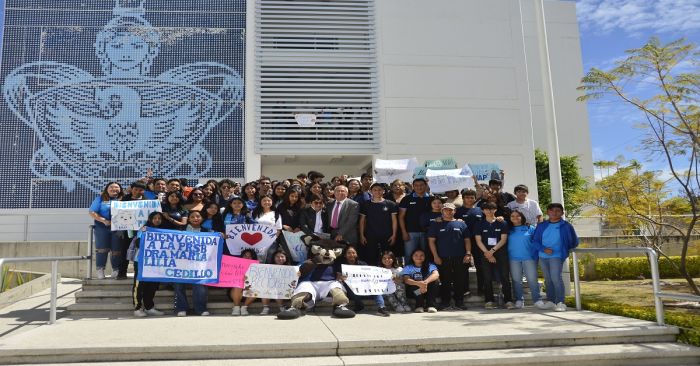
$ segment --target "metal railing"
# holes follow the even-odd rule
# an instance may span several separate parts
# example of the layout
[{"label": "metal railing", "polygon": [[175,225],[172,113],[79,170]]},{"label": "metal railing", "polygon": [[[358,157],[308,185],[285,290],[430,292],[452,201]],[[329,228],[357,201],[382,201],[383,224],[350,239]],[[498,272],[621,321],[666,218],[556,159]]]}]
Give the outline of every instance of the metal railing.
[{"label": "metal railing", "polygon": [[51,283],[50,306],[50,311],[49,324],[54,324],[56,321],[57,299],[58,296],[57,291],[58,262],[63,261],[74,261],[87,260],[88,264],[86,272],[86,276],[88,279],[92,277],[92,264],[94,237],[94,225],[89,225],[88,251],[88,255],[82,256],[68,256],[60,257],[56,256],[52,257],[27,257],[5,258],[0,258],[0,284],[3,280],[2,269],[5,264],[14,263],[45,262],[51,262]]},{"label": "metal railing", "polygon": [[577,248],[572,251],[574,266],[573,264],[576,308],[580,312],[582,309],[580,284],[578,262],[578,254],[583,253],[643,253],[647,254],[650,264],[652,283],[657,325],[665,326],[663,303],[660,299],[665,298],[700,302],[700,296],[682,294],[666,293],[660,291],[660,278],[658,266],[658,255],[656,251],[650,248],[640,247],[632,247],[628,248]]}]

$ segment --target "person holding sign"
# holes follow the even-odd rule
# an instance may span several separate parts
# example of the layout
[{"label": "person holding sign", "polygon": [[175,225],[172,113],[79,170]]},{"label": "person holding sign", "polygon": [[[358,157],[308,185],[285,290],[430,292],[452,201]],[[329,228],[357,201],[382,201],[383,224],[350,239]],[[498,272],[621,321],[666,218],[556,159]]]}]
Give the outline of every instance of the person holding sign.
[{"label": "person holding sign", "polygon": [[127,258],[131,257],[134,262],[134,280],[132,288],[132,296],[135,309],[134,316],[139,317],[145,317],[149,315],[156,316],[160,316],[165,314],[155,308],[154,299],[157,290],[159,286],[159,282],[147,282],[138,280],[138,257],[129,254],[138,252],[140,244],[140,240],[142,233],[147,227],[158,228],[164,223],[165,219],[161,212],[153,212],[149,215],[147,223],[144,226],[133,239],[127,253]]},{"label": "person holding sign", "polygon": [[435,262],[438,266],[441,277],[440,292],[441,302],[439,309],[450,309],[450,298],[454,298],[455,308],[462,310],[467,310],[464,304],[465,282],[465,273],[472,258],[470,236],[466,223],[454,219],[455,207],[453,203],[445,203],[442,208],[442,215],[441,220],[432,223],[428,232],[429,246]]},{"label": "person holding sign", "polygon": [[[242,306],[241,304],[243,300],[243,288],[234,287],[230,289],[229,295],[233,302],[232,316],[249,316],[248,306],[254,302],[255,297],[247,297]],[[252,249],[244,249],[241,253],[241,258],[251,260],[258,260],[256,252]],[[260,315],[265,315],[269,314],[269,299],[266,305],[267,309],[263,308],[263,312],[266,310],[265,314]]]},{"label": "person holding sign", "polygon": [[358,259],[358,254],[356,248],[350,245],[345,250],[343,260],[335,262],[335,271],[338,279],[342,282],[347,294],[349,300],[354,302],[353,310],[357,313],[363,310],[364,308],[363,298],[372,297],[378,307],[377,314],[384,317],[388,317],[390,315],[385,306],[383,295],[378,295],[362,296],[354,293],[344,280],[347,280],[347,275],[342,272],[342,265],[356,265],[365,266],[368,264],[363,261]]},{"label": "person holding sign", "polygon": [[359,250],[360,258],[370,265],[376,266],[379,261],[379,253],[387,250],[395,244],[398,226],[397,220],[398,208],[394,202],[383,198],[385,190],[383,185],[379,183],[373,183],[370,189],[372,196],[371,200],[362,202],[360,212],[360,243]]},{"label": "person holding sign", "polygon": [[438,290],[438,286],[437,282],[440,275],[436,266],[426,260],[425,252],[421,248],[416,248],[410,256],[412,263],[405,266],[401,274],[405,283],[407,293],[415,295],[416,305],[414,312],[419,313],[427,312],[430,313],[436,313],[435,300]]},{"label": "person holding sign", "polygon": [[411,310],[407,302],[406,295],[405,285],[401,276],[403,268],[399,267],[394,253],[390,251],[384,251],[382,254],[381,263],[383,268],[388,269],[392,272],[393,280],[396,286],[396,291],[391,294],[383,295],[385,300],[390,303],[396,312],[410,312]]},{"label": "person holding sign", "polygon": [[[282,217],[279,212],[273,209],[273,199],[269,196],[262,196],[259,201],[256,208],[253,210],[252,217],[255,223],[270,226],[276,228],[276,234],[278,238],[283,228]],[[261,260],[262,264],[267,262],[280,245],[275,241],[268,249],[267,254]]]},{"label": "person holding sign", "polygon": [[[207,308],[208,287],[200,284],[192,284],[192,298],[194,306],[194,312],[201,316],[209,316],[210,314]],[[187,316],[187,311],[189,307],[187,300],[185,289],[186,285],[182,283],[174,283],[175,299],[175,309],[177,317],[183,317]],[[200,211],[190,211],[188,218],[188,223],[186,227],[186,231],[197,232],[209,232],[209,230],[202,228],[203,217]]]},{"label": "person holding sign", "polygon": [[119,272],[119,267],[122,260],[120,233],[111,231],[111,201],[120,200],[123,196],[123,191],[121,185],[116,182],[109,182],[104,188],[101,194],[94,199],[89,208],[89,214],[94,220],[94,229],[96,253],[96,257],[97,279],[105,279],[105,269],[108,256],[111,250],[111,264],[113,272],[112,277],[116,279]]},{"label": "person holding sign", "polygon": [[493,272],[494,270],[498,271],[500,277],[502,290],[506,309],[514,309],[512,298],[509,269],[509,261],[507,248],[508,226],[504,221],[497,220],[495,215],[497,208],[496,204],[492,202],[485,202],[481,207],[485,215],[485,219],[477,224],[475,236],[477,246],[484,254],[484,275],[485,309],[494,309]]},{"label": "person holding sign", "polygon": [[[136,181],[131,184],[130,189],[130,193],[126,194],[122,199],[122,201],[138,201],[146,199],[145,195],[146,185],[140,181]],[[127,230],[122,232],[121,252],[126,253],[134,236],[134,231]],[[129,262],[129,258],[124,258],[120,265],[117,277],[117,279],[126,279]]]}]

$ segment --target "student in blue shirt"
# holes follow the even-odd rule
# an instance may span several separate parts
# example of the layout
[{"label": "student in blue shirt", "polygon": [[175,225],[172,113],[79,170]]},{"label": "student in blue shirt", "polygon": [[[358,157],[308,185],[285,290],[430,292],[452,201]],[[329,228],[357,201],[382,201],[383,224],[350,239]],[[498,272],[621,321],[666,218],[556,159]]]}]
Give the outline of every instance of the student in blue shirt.
[{"label": "student in blue shirt", "polygon": [[484,281],[485,309],[495,309],[493,287],[492,283],[494,270],[498,271],[501,283],[506,309],[513,309],[514,305],[512,301],[512,296],[510,282],[509,263],[507,249],[508,226],[505,222],[498,220],[495,215],[497,208],[496,204],[492,202],[485,202],[482,206],[485,216],[484,220],[477,224],[475,236],[477,246],[484,254]]},{"label": "student in blue shirt", "polygon": [[442,208],[441,220],[432,223],[428,232],[428,241],[430,249],[433,254],[434,261],[438,266],[441,275],[440,284],[440,291],[441,303],[438,309],[450,309],[450,297],[454,298],[455,308],[459,310],[467,310],[464,304],[465,282],[465,273],[468,269],[467,264],[471,262],[471,250],[470,233],[465,222],[454,219],[455,205],[452,203],[445,203]]},{"label": "student in blue shirt", "polygon": [[572,225],[563,219],[564,208],[560,203],[551,203],[547,209],[548,220],[543,222],[537,226],[532,239],[534,247],[539,250],[538,256],[541,268],[545,278],[545,283],[548,301],[537,307],[544,309],[552,309],[559,312],[566,311],[566,306],[564,303],[564,285],[562,276],[563,264],[568,257],[570,251],[578,246],[579,240],[575,231]]},{"label": "student in blue shirt", "polygon": [[407,294],[414,294],[416,301],[416,306],[414,312],[419,313],[427,312],[430,313],[436,313],[435,300],[438,290],[439,273],[437,268],[434,264],[427,261],[425,253],[423,249],[417,248],[411,253],[411,264],[406,265],[401,274],[404,280]]},{"label": "student in blue shirt", "polygon": [[120,200],[123,196],[123,190],[120,184],[116,182],[109,182],[105,187],[100,195],[95,198],[89,208],[89,214],[94,220],[94,230],[96,253],[96,257],[97,279],[105,279],[105,269],[108,256],[111,250],[111,266],[113,271],[112,277],[116,279],[118,275],[120,265],[122,260],[120,231],[111,231],[111,201]]},{"label": "student in blue shirt", "polygon": [[535,228],[526,224],[527,219],[521,211],[514,210],[509,217],[512,224],[508,237],[508,246],[509,261],[514,294],[516,301],[514,307],[518,309],[523,308],[524,302],[522,280],[524,273],[529,287],[533,303],[537,306],[541,305],[537,272],[537,251],[534,247],[531,240]]}]

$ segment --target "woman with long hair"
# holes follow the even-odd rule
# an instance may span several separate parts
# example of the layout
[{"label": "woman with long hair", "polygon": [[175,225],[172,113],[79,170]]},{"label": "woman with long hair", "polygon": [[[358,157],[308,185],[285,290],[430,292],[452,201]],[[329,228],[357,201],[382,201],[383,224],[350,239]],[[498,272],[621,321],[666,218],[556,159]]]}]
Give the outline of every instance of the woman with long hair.
[{"label": "woman with long hair", "polygon": [[122,260],[120,232],[115,231],[111,231],[111,202],[120,200],[123,196],[123,190],[120,184],[116,182],[109,182],[105,186],[101,194],[95,198],[89,208],[89,214],[94,220],[94,228],[96,255],[97,279],[105,279],[105,269],[108,256],[111,251],[112,278],[117,278],[120,264]]}]

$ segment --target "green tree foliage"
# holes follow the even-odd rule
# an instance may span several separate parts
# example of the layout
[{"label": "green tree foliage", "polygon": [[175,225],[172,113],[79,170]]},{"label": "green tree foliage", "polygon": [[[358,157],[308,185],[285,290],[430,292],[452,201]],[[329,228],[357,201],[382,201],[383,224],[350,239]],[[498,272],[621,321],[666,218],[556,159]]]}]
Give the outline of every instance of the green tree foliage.
[{"label": "green tree foliage", "polygon": [[[681,232],[684,239],[680,265],[680,270],[695,293],[700,295],[700,290],[686,270],[686,261],[690,240],[700,216],[700,202],[696,199],[700,189],[700,177],[698,173],[700,154],[700,109],[698,102],[700,95],[700,62],[695,45],[682,39],[665,44],[656,38],[651,38],[646,44],[639,48],[628,50],[627,57],[621,60],[610,70],[591,69],[585,76],[579,89],[586,94],[578,99],[584,101],[601,98],[632,107],[639,119],[640,126],[648,133],[642,144],[643,150],[649,153],[651,158],[661,159],[666,165],[671,175],[673,183],[680,188],[680,193],[689,208],[689,219],[681,226],[679,222],[676,226]],[[647,214],[647,220],[657,220],[652,216]]]},{"label": "green tree foliage", "polygon": [[[579,160],[578,156],[560,156],[560,161],[564,199],[564,203],[566,212],[569,217],[577,215],[580,211],[581,207],[581,203],[578,197],[586,188],[586,180],[580,175]],[[549,172],[549,160],[546,152],[536,148],[535,153],[537,184],[539,202],[543,212],[546,212],[546,207],[551,201],[551,188]]]}]

